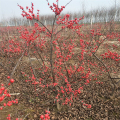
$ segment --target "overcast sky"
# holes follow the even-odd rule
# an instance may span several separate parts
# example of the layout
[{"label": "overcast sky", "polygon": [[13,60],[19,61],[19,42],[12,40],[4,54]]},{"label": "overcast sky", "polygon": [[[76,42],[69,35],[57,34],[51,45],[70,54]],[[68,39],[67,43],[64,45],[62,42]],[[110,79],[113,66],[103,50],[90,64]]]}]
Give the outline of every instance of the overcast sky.
[{"label": "overcast sky", "polygon": [[[31,2],[35,3],[34,4],[35,12],[35,14],[38,8],[40,11],[41,16],[43,14],[52,14],[52,12],[48,6],[46,0],[0,0],[0,21],[2,18],[2,20],[7,18],[14,17],[20,17],[22,12],[21,11],[19,7],[18,8],[17,3],[25,8],[27,6],[31,7]],[[92,9],[104,7],[105,8],[112,7],[110,6],[115,5],[115,0],[72,0],[72,2],[65,8],[64,12],[77,12],[82,10],[84,8],[82,7],[84,3],[84,7],[87,12],[88,11]],[[62,6],[67,4],[70,0],[59,0],[59,5]],[[51,6],[53,2],[56,3],[56,0],[47,0],[50,2]],[[118,6],[118,1],[119,1],[119,6],[120,4],[120,0],[118,0],[116,0]]]}]

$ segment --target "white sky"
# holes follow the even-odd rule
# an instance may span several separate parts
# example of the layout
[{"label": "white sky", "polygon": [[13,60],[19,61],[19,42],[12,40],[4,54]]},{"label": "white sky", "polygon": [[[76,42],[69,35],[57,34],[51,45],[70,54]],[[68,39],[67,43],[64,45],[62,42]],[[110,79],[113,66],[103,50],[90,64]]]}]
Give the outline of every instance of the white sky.
[{"label": "white sky", "polygon": [[[12,17],[19,17],[21,16],[22,10],[20,10],[20,9],[17,5],[17,3],[25,8],[27,6],[31,7],[31,2],[35,3],[34,4],[35,12],[35,14],[38,8],[40,10],[40,14],[52,14],[51,10],[50,9],[47,4],[47,1],[45,0],[0,0],[0,20]],[[64,10],[64,12],[76,12],[81,11],[83,7],[81,6],[84,4],[86,12],[87,11],[95,8],[99,8],[103,7],[107,8],[113,6],[111,5],[115,5],[115,0],[72,0],[72,1]],[[69,2],[71,0],[59,0],[59,5],[62,6]],[[47,0],[50,2],[51,6],[53,2],[56,3],[56,0]],[[120,4],[120,0],[116,0],[117,6],[119,2],[119,6]]]}]

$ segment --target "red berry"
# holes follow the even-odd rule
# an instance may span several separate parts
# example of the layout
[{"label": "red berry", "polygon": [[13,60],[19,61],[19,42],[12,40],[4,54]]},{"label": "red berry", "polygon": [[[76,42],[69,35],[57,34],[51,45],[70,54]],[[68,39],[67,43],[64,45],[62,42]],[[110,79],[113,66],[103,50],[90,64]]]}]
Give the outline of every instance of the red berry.
[{"label": "red berry", "polygon": [[10,82],[13,83],[14,81],[14,79],[11,79]]},{"label": "red berry", "polygon": [[47,114],[45,114],[45,118],[48,118],[50,116]]},{"label": "red berry", "polygon": [[3,90],[6,88],[2,87],[0,89]]},{"label": "red berry", "polygon": [[91,105],[88,105],[87,108],[91,108]]},{"label": "red berry", "polygon": [[2,108],[4,107],[0,107],[0,110],[4,109]]},{"label": "red berry", "polygon": [[44,115],[41,115],[40,118],[43,119],[44,119]]},{"label": "red berry", "polygon": [[2,104],[5,106],[6,106],[6,103]]},{"label": "red berry", "polygon": [[45,112],[49,114],[50,114],[50,111],[46,110]]},{"label": "red berry", "polygon": [[10,83],[7,84],[10,85]]},{"label": "red berry", "polygon": [[48,116],[48,119],[50,119],[50,116]]},{"label": "red berry", "polygon": [[8,79],[10,79],[10,76],[7,76]]}]

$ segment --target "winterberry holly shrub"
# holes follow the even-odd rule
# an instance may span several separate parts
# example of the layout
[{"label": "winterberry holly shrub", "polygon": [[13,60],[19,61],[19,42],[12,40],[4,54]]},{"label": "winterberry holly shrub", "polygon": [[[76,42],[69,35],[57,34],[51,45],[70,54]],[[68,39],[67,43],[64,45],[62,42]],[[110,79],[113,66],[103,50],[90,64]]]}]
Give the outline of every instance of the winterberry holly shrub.
[{"label": "winterberry holly shrub", "polygon": [[[120,33],[109,33],[103,34],[101,25],[97,25],[96,29],[85,30],[81,27],[84,25],[79,22],[84,19],[84,16],[70,20],[70,16],[71,15],[67,14],[63,17],[60,16],[61,13],[72,0],[64,6],[59,7],[58,0],[52,5],[46,0],[50,9],[54,12],[55,16],[53,21],[52,26],[48,25],[44,25],[40,20],[39,14],[40,10],[37,10],[37,16],[34,12],[34,5],[32,2],[31,7],[24,8],[18,4],[18,5],[22,11],[22,16],[31,21],[33,20],[35,21],[34,26],[30,27],[26,27],[22,26],[17,28],[18,33],[18,37],[11,38],[7,41],[1,41],[1,57],[5,56],[9,59],[6,63],[9,67],[7,68],[9,72],[9,76],[6,78],[10,80],[9,81],[8,85],[13,85],[12,88],[17,87],[21,95],[20,98],[24,100],[26,104],[33,105],[37,107],[42,107],[46,110],[46,106],[52,109],[51,107],[54,103],[58,111],[65,108],[71,108],[75,106],[76,100],[84,109],[88,110],[91,109],[94,104],[93,101],[83,99],[84,97],[90,94],[90,89],[92,92],[92,85],[94,84],[102,86],[106,81],[103,79],[110,80],[111,84],[112,84],[109,92],[112,95],[116,89],[116,86],[113,79],[119,79],[113,77],[110,73],[117,73],[118,71],[117,67],[120,61],[120,57],[119,53],[111,51],[108,42],[112,39],[117,39],[117,45],[112,45],[114,50],[118,51],[118,45],[120,45]],[[40,113],[40,120],[46,120],[50,119],[49,113],[51,112],[47,111],[45,115]],[[1,95],[5,89],[2,84],[0,91]],[[7,106],[12,105],[12,102],[16,104],[16,101],[10,101]],[[0,97],[0,104],[4,99],[4,95]],[[10,120],[10,115],[6,118]],[[3,103],[3,106],[6,106],[6,103]],[[1,111],[4,107],[0,107]],[[105,48],[105,51],[101,50]],[[15,72],[17,74],[15,77]],[[12,70],[9,68],[13,68]]]}]

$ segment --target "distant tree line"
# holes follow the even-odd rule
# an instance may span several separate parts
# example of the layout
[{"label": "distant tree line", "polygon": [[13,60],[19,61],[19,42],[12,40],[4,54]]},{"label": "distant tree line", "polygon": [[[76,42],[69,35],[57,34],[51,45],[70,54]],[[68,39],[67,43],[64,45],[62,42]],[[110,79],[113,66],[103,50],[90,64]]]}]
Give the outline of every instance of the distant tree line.
[{"label": "distant tree line", "polygon": [[[75,18],[79,18],[83,16],[85,16],[84,20],[80,21],[80,24],[84,23],[85,24],[89,24],[91,21],[91,17],[93,22],[93,23],[102,22],[111,22],[109,21],[113,20],[117,22],[120,22],[120,7],[114,8],[116,7],[112,7],[108,9],[104,8],[96,9],[89,11],[85,12],[87,11],[82,12],[68,13],[66,14],[70,14],[70,18],[68,19],[73,20]],[[29,25],[33,26],[35,21],[33,20],[34,21],[25,20],[27,19],[20,17],[22,18],[12,17],[14,18],[10,18],[6,20],[1,20],[0,25],[1,26],[23,26],[21,25],[27,26],[31,26]],[[53,18],[56,16],[52,15],[40,15],[40,21],[45,24],[47,25],[51,25],[53,21]],[[62,13],[60,16],[63,17],[65,14]]]}]

